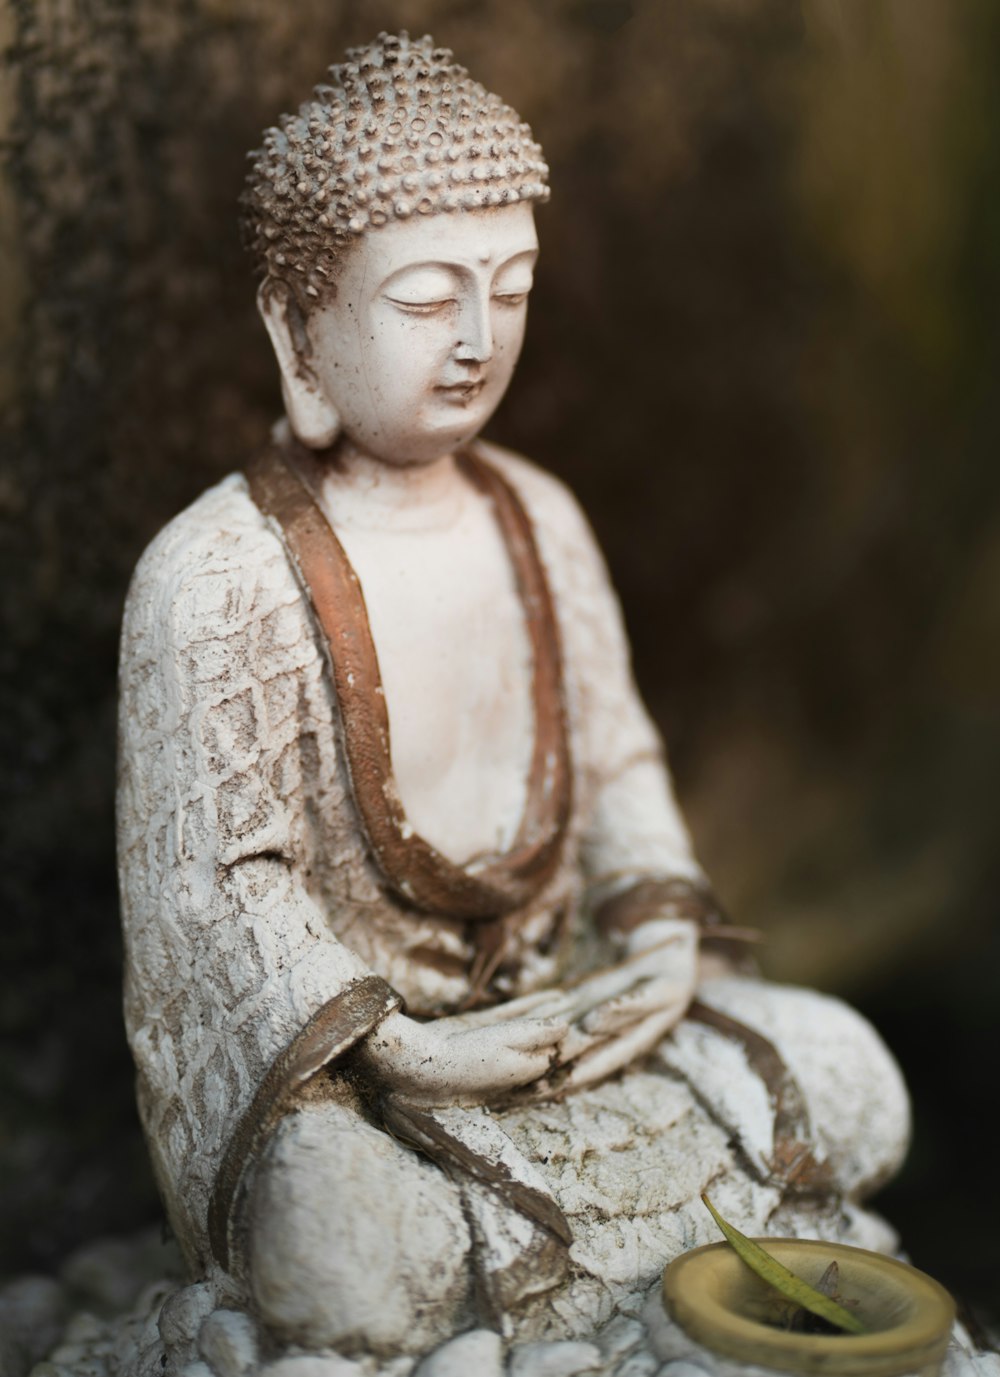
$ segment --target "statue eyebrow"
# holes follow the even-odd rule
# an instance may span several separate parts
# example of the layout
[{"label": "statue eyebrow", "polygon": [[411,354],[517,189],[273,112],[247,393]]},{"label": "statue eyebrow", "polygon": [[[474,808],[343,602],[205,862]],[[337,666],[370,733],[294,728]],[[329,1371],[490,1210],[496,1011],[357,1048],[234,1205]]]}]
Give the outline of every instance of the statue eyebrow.
[{"label": "statue eyebrow", "polygon": [[436,271],[454,274],[456,270],[460,270],[460,265],[439,260],[428,260],[405,265],[392,272],[383,282],[379,290],[385,292],[391,292],[393,285],[405,279],[410,276],[429,271]]},{"label": "statue eyebrow", "polygon": [[495,272],[498,273],[522,259],[530,259],[532,266],[533,266],[538,257],[538,245],[534,246],[517,251],[497,264]]},{"label": "statue eyebrow", "polygon": [[[412,273],[429,270],[437,270],[449,273],[464,273],[469,271],[467,264],[447,259],[430,259],[404,265],[396,270],[387,277],[379,290],[386,292],[391,291],[392,286],[396,281]],[[507,267],[519,259],[529,257],[534,260],[538,255],[538,247],[536,243],[516,250],[497,264],[497,272]]]},{"label": "statue eyebrow", "polygon": [[538,257],[539,249],[537,244],[533,244],[516,251],[500,262],[497,267],[502,267],[520,258],[529,257],[534,260]]}]

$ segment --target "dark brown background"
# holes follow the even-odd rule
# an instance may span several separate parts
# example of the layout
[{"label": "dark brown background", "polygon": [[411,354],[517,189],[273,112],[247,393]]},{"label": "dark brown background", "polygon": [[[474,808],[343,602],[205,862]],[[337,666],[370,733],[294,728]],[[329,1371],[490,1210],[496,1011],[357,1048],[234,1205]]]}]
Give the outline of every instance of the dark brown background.
[{"label": "dark brown background", "polygon": [[0,397],[3,401],[4,755],[0,1143],[0,1273],[53,1264],[77,1240],[151,1219],[156,1207],[135,1123],[118,1007],[119,966],[112,828],[115,641],[126,579],[142,547],[173,512],[256,449],[279,405],[275,378],[234,227],[244,153],[278,112],[297,102],[345,47],[385,27],[429,30],[530,119],[552,162],[553,203],[539,214],[544,251],[523,367],[492,433],[567,477],[591,512],[627,608],[640,681],[663,728],[700,851],[732,911],[770,932],[769,971],[845,993],[876,1019],[903,1061],[916,1095],[917,1143],[902,1181],[883,1198],[917,1260],[972,1298],[988,1299],[996,1279],[997,1173],[981,1105],[995,1101],[998,981],[996,800],[1000,607],[1000,472],[996,463],[1000,212],[1000,12],[990,0],[361,0],[8,0],[0,5]]}]

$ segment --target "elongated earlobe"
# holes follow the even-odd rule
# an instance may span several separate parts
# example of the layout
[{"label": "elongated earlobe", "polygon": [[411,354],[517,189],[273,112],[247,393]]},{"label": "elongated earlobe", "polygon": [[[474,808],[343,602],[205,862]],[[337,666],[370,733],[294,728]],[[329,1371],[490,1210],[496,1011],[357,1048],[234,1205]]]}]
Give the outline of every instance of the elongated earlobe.
[{"label": "elongated earlobe", "polygon": [[322,395],[315,385],[304,384],[301,379],[295,379],[291,384],[283,373],[282,380],[282,392],[287,416],[292,430],[301,443],[312,449],[328,449],[337,438],[341,430],[340,417],[336,410]]},{"label": "elongated earlobe", "polygon": [[309,362],[307,335],[304,322],[298,314],[298,308],[287,292],[272,288],[268,291],[263,284],[257,296],[258,309],[269,335],[281,373],[282,396],[291,429],[302,444],[315,449],[325,449],[332,445],[341,431],[341,421],[336,409],[326,396]]}]

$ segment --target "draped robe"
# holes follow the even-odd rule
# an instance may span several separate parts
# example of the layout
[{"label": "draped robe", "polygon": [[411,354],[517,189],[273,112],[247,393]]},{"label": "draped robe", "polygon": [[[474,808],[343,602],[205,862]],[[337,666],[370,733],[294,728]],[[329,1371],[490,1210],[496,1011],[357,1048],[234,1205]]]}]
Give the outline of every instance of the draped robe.
[{"label": "draped robe", "polygon": [[[126,954],[126,1024],[137,1068],[139,1108],[167,1212],[193,1274],[244,1265],[229,1257],[229,1231],[248,1172],[302,1094],[401,1002],[418,1017],[453,1012],[481,993],[483,924],[415,902],[390,875],[363,815],[329,647],[282,533],[237,473],[211,489],[160,533],[139,564],[129,593],[122,632],[119,857]],[[716,982],[717,1026],[686,1022],[665,1044],[656,1069],[636,1067],[612,1084],[495,1119],[529,1166],[519,1174],[526,1191],[553,1200],[573,1248],[579,1312],[654,1271],[701,1227],[677,1214],[715,1174],[737,1182],[745,1217],[769,1218],[793,1174],[781,1134],[782,1063],[770,1075],[748,1042],[727,1038],[726,1016],[749,1014],[802,1064],[809,1038],[798,1037],[790,1001],[773,1010],[760,981]],[[503,959],[490,974],[492,998],[507,998],[556,983],[594,958],[593,911],[611,899],[671,880],[705,883],[674,800],[660,742],[633,684],[621,615],[590,529],[565,487],[519,457],[481,445],[479,461],[512,493],[534,537],[551,600],[560,652],[560,703],[572,781],[553,856],[504,919]],[[890,1059],[865,1024],[840,1006],[810,995],[800,1017],[807,1026],[821,1005],[858,1033],[856,1106],[795,1103],[793,1133],[835,1198],[857,1195],[891,1170],[906,1141],[905,1095]],[[622,1154],[634,1149],[663,1173],[659,1195],[635,1179]],[[624,1167],[614,1188],[580,1167],[613,1160]],[[619,1231],[613,1243],[593,1222],[597,1215]]]}]

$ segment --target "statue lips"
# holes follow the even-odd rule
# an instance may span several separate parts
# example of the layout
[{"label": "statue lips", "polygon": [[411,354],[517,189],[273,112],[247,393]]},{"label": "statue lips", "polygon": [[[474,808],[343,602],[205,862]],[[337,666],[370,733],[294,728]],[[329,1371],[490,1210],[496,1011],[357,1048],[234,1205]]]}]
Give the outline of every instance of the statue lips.
[{"label": "statue lips", "polygon": [[485,386],[486,378],[481,376],[475,379],[469,379],[454,383],[438,385],[435,391],[463,406],[468,404],[477,398]]}]

